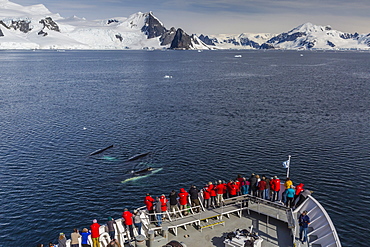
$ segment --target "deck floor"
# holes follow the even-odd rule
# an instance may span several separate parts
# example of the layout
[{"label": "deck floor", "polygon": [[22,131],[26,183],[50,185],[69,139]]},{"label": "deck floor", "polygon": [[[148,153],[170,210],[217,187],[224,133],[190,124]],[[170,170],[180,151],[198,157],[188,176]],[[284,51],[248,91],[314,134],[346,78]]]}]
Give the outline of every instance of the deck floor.
[{"label": "deck floor", "polygon": [[187,247],[223,247],[225,246],[224,242],[226,234],[237,229],[249,229],[249,227],[253,225],[253,231],[258,233],[263,240],[262,247],[271,247],[282,246],[286,247],[293,246],[292,241],[291,232],[288,228],[287,223],[270,217],[267,225],[267,216],[250,211],[250,216],[247,211],[243,211],[243,214],[240,218],[235,212],[229,215],[230,218],[224,216],[222,220],[226,221],[224,225],[216,225],[212,228],[206,228],[201,231],[193,225],[187,225],[186,230],[182,227],[179,227],[177,237],[171,231],[169,232],[168,241],[174,240],[185,243]]}]

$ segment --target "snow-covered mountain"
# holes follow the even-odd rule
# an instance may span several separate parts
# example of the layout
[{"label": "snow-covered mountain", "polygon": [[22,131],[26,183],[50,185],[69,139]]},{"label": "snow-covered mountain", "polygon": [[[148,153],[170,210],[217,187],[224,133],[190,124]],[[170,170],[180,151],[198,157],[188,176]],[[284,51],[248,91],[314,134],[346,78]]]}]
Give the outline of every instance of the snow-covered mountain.
[{"label": "snow-covered mountain", "polygon": [[[22,6],[6,0],[0,0],[0,49],[160,49],[164,48],[181,49],[209,49],[205,44],[196,37],[187,35],[183,30],[172,28],[168,31],[165,27],[151,12],[147,13],[138,12],[127,18],[123,17],[119,17],[103,20],[89,21],[85,19],[76,17],[64,18],[57,14],[52,14],[43,4],[28,6]],[[176,39],[176,44],[172,43]]]},{"label": "snow-covered mountain", "polygon": [[174,28],[166,29],[163,23],[150,12],[146,13],[139,12],[127,17],[118,17],[107,19],[90,21],[79,17],[64,18],[57,14],[51,13],[43,4],[24,6],[5,0],[0,0],[0,49],[161,49],[165,48],[174,49],[370,49],[370,34],[346,33],[334,30],[329,26],[318,26],[310,23],[306,23],[293,29],[288,32],[279,34],[252,34],[244,33],[236,35],[189,35],[183,30]]},{"label": "snow-covered mountain", "polygon": [[229,35],[222,35],[210,36],[200,35],[199,38],[208,45],[222,48],[253,49],[370,49],[370,34],[346,33],[334,30],[329,26],[320,26],[309,23],[305,23],[293,29],[288,32],[274,35],[272,34],[251,34]]}]

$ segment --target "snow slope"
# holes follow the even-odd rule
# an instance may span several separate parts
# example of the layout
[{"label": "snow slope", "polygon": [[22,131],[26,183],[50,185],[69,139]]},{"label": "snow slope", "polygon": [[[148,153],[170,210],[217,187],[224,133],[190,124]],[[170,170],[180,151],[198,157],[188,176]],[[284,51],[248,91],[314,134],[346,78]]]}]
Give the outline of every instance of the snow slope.
[{"label": "snow slope", "polygon": [[275,48],[286,49],[369,49],[370,47],[364,42],[359,42],[360,37],[364,38],[367,35],[352,34],[341,32],[333,29],[329,26],[321,26],[315,25],[311,23],[305,23],[293,29],[287,33],[280,34],[280,35],[267,41],[267,43],[274,45]]},{"label": "snow slope", "polygon": [[90,21],[83,18],[74,17],[64,18],[57,14],[52,13],[42,4],[27,6],[16,4],[8,0],[0,0],[0,49],[161,49],[165,48],[178,49],[370,49],[370,34],[353,34],[332,30],[330,26],[319,26],[308,23],[303,24],[285,33],[277,34],[252,34],[244,33],[237,35],[231,35],[225,34],[209,36],[201,35],[187,35],[182,29],[179,33],[181,37],[175,35],[176,29],[167,30],[164,26],[151,12],[147,13],[138,12],[128,17],[118,17],[107,19]]},{"label": "snow slope", "polygon": [[[149,13],[136,13],[127,18],[123,17],[112,18],[105,20],[98,20],[90,21],[75,16],[70,18],[64,18],[57,14],[53,14],[42,4],[27,6],[22,6],[11,2],[7,0],[0,0],[0,30],[0,49],[124,49],[161,48],[159,38],[148,39],[146,35],[141,30]],[[55,22],[58,27],[59,31],[51,30],[39,21],[49,17]]]},{"label": "snow slope", "polygon": [[211,36],[200,35],[199,37],[208,45],[213,45],[219,48],[228,49],[308,49],[329,49],[333,50],[338,49],[357,49],[366,50],[370,49],[370,34],[346,33],[334,30],[329,26],[321,26],[310,23],[305,23],[287,32],[275,35],[273,34],[251,34],[243,33],[239,35],[227,35],[223,34]]}]

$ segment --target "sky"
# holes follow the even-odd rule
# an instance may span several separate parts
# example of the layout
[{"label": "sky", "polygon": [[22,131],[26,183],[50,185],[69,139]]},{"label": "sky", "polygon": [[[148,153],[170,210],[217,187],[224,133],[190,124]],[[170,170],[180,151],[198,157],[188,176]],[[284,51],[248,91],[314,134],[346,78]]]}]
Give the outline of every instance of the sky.
[{"label": "sky", "polygon": [[252,33],[277,33],[286,32],[306,22],[324,26],[329,25],[335,30],[346,32],[370,33],[370,0],[170,0],[70,0],[9,0],[15,3],[26,6],[37,4],[43,4],[53,13],[57,13],[66,18],[73,16],[83,17],[89,20],[102,19],[117,17],[128,17],[132,14],[139,12],[152,12],[168,29],[172,27],[179,28],[190,34],[229,34]]}]

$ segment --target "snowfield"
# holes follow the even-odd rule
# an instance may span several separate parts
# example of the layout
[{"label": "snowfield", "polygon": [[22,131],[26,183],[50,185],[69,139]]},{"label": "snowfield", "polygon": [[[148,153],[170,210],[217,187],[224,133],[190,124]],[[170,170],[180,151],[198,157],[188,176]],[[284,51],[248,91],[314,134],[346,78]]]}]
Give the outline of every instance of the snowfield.
[{"label": "snowfield", "polygon": [[[57,14],[52,13],[42,4],[24,6],[5,0],[0,0],[0,49],[92,49],[96,50],[133,49],[166,49],[172,47],[171,44],[161,45],[161,36],[149,39],[149,34],[142,31],[142,27],[148,27],[148,17],[155,18],[157,24],[166,30],[163,23],[150,13],[137,12],[128,17],[116,17],[108,19],[90,21],[76,16],[64,18]],[[353,34],[332,30],[330,26],[320,26],[306,23],[286,33],[276,34],[268,34],[264,33],[256,34],[243,33],[234,35],[227,34],[213,35],[189,35],[189,45],[184,49],[207,49],[211,50],[216,49],[330,49],[334,50],[349,49],[370,50],[370,34]]]}]

